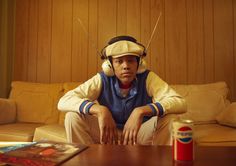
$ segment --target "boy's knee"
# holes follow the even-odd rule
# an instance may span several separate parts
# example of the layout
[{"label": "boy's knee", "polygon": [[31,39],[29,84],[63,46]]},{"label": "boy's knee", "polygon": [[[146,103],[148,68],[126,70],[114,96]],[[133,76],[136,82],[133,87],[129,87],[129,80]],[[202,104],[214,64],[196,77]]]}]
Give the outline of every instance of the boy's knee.
[{"label": "boy's knee", "polygon": [[74,112],[67,112],[65,116],[65,124],[69,124],[67,123],[72,124],[77,123],[83,119],[82,115],[78,114],[80,113]]},{"label": "boy's knee", "polygon": [[178,116],[174,114],[169,114],[162,118],[159,118],[158,123],[157,121],[157,126],[155,136],[153,140],[153,144],[162,145],[170,145],[172,144],[171,127],[172,121],[177,118],[178,118]]},{"label": "boy's knee", "polygon": [[65,116],[65,119],[75,119],[78,115],[78,113],[74,112],[67,112]]}]

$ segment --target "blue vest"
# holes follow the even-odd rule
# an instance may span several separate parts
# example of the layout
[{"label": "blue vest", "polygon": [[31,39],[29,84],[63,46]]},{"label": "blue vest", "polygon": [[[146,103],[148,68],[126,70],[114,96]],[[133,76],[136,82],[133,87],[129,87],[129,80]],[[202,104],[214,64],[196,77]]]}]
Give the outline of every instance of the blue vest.
[{"label": "blue vest", "polygon": [[[123,128],[134,108],[152,103],[152,97],[148,96],[146,88],[146,79],[149,72],[150,71],[145,71],[144,73],[138,74],[137,73],[136,78],[132,83],[132,87],[126,97],[123,97],[120,90],[119,85],[118,79],[114,76],[113,77],[109,77],[104,74],[104,72],[98,73],[101,75],[102,81],[102,89],[100,95],[97,99],[100,104],[106,106],[110,110],[118,128]],[[143,121],[145,121],[149,119],[151,117],[144,117]]]}]

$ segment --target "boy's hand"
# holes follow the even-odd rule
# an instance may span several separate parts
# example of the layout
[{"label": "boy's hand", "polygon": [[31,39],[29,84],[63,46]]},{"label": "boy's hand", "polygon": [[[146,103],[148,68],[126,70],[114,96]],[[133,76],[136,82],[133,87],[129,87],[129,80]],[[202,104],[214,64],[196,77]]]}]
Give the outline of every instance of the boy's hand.
[{"label": "boy's hand", "polygon": [[150,107],[148,106],[140,106],[142,107],[138,107],[133,110],[124,127],[122,136],[121,141],[122,144],[125,145],[131,144],[133,145],[137,144],[137,137],[138,133],[143,121],[143,118],[145,115],[148,116],[152,115],[152,111]]},{"label": "boy's hand", "polygon": [[138,132],[141,126],[143,118],[143,116],[137,107],[136,109],[134,109],[126,123],[124,127],[122,137],[122,141],[123,145],[127,145],[130,144],[135,145],[137,142],[137,138]]},{"label": "boy's hand", "polygon": [[100,105],[96,104],[92,106],[90,110],[90,113],[95,115],[96,117],[97,115],[99,125],[100,133],[100,143],[103,144],[117,144],[118,142],[118,134],[117,130],[116,125],[112,117],[111,113],[108,109],[107,107]]}]

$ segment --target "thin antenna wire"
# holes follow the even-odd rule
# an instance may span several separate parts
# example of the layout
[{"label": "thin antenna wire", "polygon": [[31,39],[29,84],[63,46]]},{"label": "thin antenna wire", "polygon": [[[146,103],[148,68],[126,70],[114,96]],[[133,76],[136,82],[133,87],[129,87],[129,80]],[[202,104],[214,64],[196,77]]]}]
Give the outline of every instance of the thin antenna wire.
[{"label": "thin antenna wire", "polygon": [[[98,54],[102,57],[103,57],[102,55],[98,50],[97,45],[95,45],[95,43],[90,36],[84,25],[80,19],[81,18],[77,18],[77,20],[80,24],[81,25],[83,30],[86,34],[88,38],[88,39],[92,45],[96,50]],[[155,32],[158,24],[159,24],[159,21],[162,14],[162,12],[160,12],[160,13],[157,20],[153,30],[150,38],[146,47],[145,51],[146,53],[149,47]]]},{"label": "thin antenna wire", "polygon": [[98,54],[98,55],[102,57],[102,55],[98,50],[97,45],[95,45],[95,43],[90,36],[84,25],[80,19],[81,18],[77,18],[77,20],[80,24],[83,30],[86,34],[88,38],[88,39],[92,45],[96,50]]},{"label": "thin antenna wire", "polygon": [[153,30],[150,38],[146,47],[146,53],[149,47],[155,32],[158,24],[161,16],[162,14],[162,12],[160,12],[160,13],[157,20]]}]

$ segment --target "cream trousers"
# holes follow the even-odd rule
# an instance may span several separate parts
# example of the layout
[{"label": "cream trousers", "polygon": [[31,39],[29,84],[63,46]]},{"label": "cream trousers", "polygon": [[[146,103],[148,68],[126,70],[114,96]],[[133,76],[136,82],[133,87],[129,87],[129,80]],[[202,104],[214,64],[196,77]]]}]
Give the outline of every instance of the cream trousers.
[{"label": "cream trousers", "polygon": [[[67,137],[67,141],[71,143],[92,144],[96,143],[100,143],[100,132],[97,117],[89,115],[84,115],[74,112],[68,112],[66,113],[65,122],[65,126]],[[171,137],[169,129],[170,123],[170,122],[169,118],[158,118],[155,116],[150,119],[141,125],[141,127],[138,133],[137,142],[138,144],[145,145],[170,145],[171,143]],[[117,134],[121,135],[122,131],[120,129]]]}]

